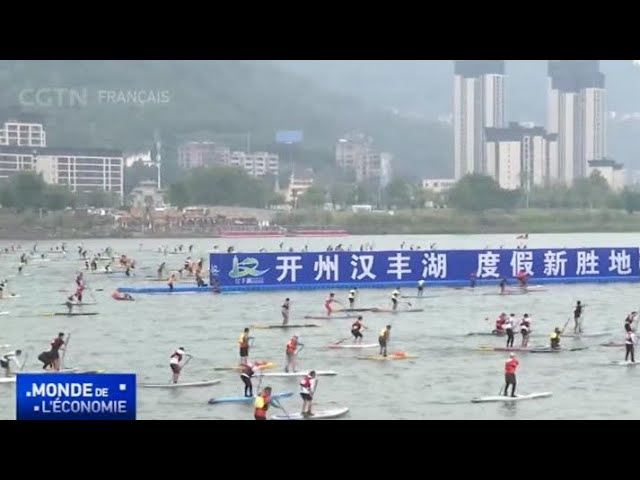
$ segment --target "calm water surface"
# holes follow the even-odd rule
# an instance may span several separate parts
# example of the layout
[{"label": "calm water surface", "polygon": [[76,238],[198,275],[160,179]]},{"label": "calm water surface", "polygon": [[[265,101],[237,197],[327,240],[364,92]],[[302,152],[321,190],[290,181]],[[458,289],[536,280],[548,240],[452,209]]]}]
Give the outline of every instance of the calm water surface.
[{"label": "calm water surface", "polygon": [[[327,349],[327,344],[349,337],[351,320],[318,321],[323,327],[286,332],[275,330],[254,330],[255,343],[250,357],[283,365],[285,344],[294,332],[306,346],[299,357],[300,369],[337,370],[337,377],[319,377],[315,408],[350,407],[349,419],[640,419],[632,399],[640,396],[640,368],[612,366],[608,362],[624,359],[624,348],[603,348],[599,343],[623,338],[623,321],[628,311],[637,310],[638,284],[553,286],[547,291],[518,296],[498,297],[495,288],[479,288],[473,293],[438,288],[428,292],[423,299],[410,299],[414,308],[424,308],[424,312],[398,315],[365,314],[365,342],[376,342],[377,332],[388,323],[393,326],[389,351],[406,351],[416,356],[410,360],[378,362],[357,359],[363,352]],[[375,249],[397,249],[402,242],[425,247],[435,242],[439,249],[516,247],[515,235],[486,235],[478,236],[456,236],[350,237],[337,239],[143,240],[104,240],[82,241],[93,252],[110,245],[116,252],[128,254],[138,261],[137,278],[126,279],[123,275],[85,274],[90,290],[85,297],[99,304],[82,308],[99,312],[99,316],[55,317],[43,315],[64,310],[65,293],[59,290],[73,289],[76,272],[84,267],[76,254],[78,242],[68,240],[68,256],[51,255],[49,262],[31,262],[24,272],[29,275],[10,277],[10,290],[21,297],[0,302],[0,310],[11,312],[1,317],[0,343],[28,351],[28,371],[41,368],[36,358],[60,330],[72,334],[65,365],[137,374],[140,382],[165,383],[171,378],[167,360],[175,347],[184,346],[197,357],[183,370],[182,382],[222,378],[220,385],[171,391],[138,389],[138,419],[253,419],[250,406],[206,404],[210,397],[243,394],[239,374],[214,371],[214,367],[232,366],[237,362],[237,340],[245,326],[280,322],[280,305],[287,295],[292,300],[291,323],[301,323],[304,315],[321,315],[327,291],[273,292],[226,295],[136,295],[138,302],[115,302],[109,294],[119,286],[150,283],[140,277],[153,274],[163,260],[176,270],[189,254],[163,256],[156,251],[158,245],[194,244],[194,256],[203,255],[216,243],[223,249],[232,244],[240,251],[276,250],[280,242],[300,250],[306,243],[310,250],[325,250],[327,245],[341,243],[358,248],[360,243],[373,242]],[[588,305],[585,311],[585,331],[608,332],[606,336],[581,340],[563,339],[564,346],[589,346],[589,350],[556,354],[519,354],[518,393],[553,391],[553,397],[511,404],[470,404],[475,396],[496,395],[502,385],[506,354],[475,351],[478,346],[505,346],[502,338],[465,336],[469,332],[491,330],[484,317],[494,318],[501,312],[533,315],[533,345],[546,345],[549,332],[567,321],[577,299]],[[531,235],[527,247],[624,247],[640,245],[639,234],[576,234],[572,235]],[[300,406],[296,378],[272,378],[264,381],[276,391],[293,391],[297,394],[282,403],[288,411],[297,411]],[[0,419],[15,419],[15,385],[0,384]],[[390,291],[370,289],[360,291],[359,307],[388,307]],[[9,277],[17,272],[19,253],[0,255],[0,276]],[[39,251],[48,250],[54,242],[40,242]],[[337,297],[346,303],[347,291],[336,291]],[[21,242],[28,249],[33,243]]]}]

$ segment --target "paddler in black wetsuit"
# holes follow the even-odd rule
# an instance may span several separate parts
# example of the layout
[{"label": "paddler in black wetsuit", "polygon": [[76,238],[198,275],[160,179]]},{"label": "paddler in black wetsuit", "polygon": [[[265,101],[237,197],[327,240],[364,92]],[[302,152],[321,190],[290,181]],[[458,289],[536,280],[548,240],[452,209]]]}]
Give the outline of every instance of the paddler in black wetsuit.
[{"label": "paddler in black wetsuit", "polygon": [[576,306],[573,313],[574,315],[574,333],[577,334],[582,333],[582,329],[581,320],[583,308],[584,307],[581,303],[581,301],[577,301]]},{"label": "paddler in black wetsuit", "polygon": [[196,282],[198,287],[204,287],[205,285],[205,283],[201,275],[199,270],[196,270],[195,275]]},{"label": "paddler in black wetsuit", "polygon": [[562,330],[558,327],[556,327],[554,331],[550,336],[550,348],[553,350],[559,350],[561,349],[560,344],[560,339],[562,332]]},{"label": "paddler in black wetsuit", "polygon": [[248,364],[244,366],[243,365],[240,376],[243,382],[244,386],[244,397],[253,397],[253,388],[251,379],[259,369],[259,368],[252,364]]}]

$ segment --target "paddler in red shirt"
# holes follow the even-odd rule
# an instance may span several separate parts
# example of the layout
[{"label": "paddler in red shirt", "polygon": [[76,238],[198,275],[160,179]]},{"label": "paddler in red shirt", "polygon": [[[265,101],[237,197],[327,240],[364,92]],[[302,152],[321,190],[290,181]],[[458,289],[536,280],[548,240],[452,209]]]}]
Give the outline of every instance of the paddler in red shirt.
[{"label": "paddler in red shirt", "polygon": [[505,383],[504,396],[508,396],[507,390],[510,384],[512,386],[511,391],[511,397],[515,397],[516,381],[516,370],[519,365],[519,361],[515,357],[515,353],[510,353],[510,358],[505,364]]},{"label": "paddler in red shirt", "polygon": [[519,283],[519,285],[522,289],[526,289],[529,277],[529,275],[527,274],[525,269],[521,269],[517,275],[516,277]]},{"label": "paddler in red shirt", "polygon": [[501,313],[497,320],[496,319],[495,328],[492,333],[499,335],[505,334],[504,333],[504,325],[506,321],[507,318],[506,313]]}]

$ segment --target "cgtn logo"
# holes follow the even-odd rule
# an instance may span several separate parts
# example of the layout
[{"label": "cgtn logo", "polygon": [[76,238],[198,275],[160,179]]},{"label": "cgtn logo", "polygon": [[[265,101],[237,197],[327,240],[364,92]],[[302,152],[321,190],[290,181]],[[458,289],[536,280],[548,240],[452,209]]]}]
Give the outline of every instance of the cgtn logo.
[{"label": "cgtn logo", "polygon": [[43,373],[41,374],[19,374],[17,378],[16,399],[17,420],[136,420],[136,374],[63,374]]}]

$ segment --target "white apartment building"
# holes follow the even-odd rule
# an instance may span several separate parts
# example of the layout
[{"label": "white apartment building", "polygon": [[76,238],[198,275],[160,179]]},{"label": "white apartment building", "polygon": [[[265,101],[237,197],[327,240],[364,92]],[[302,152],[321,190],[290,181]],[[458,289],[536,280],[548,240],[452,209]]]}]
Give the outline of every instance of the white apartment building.
[{"label": "white apartment building", "polygon": [[4,147],[0,146],[0,179],[7,178],[20,171],[31,171],[35,170],[35,165],[37,156],[37,152],[34,152],[33,149],[27,149],[20,147]]},{"label": "white apartment building", "polygon": [[468,174],[475,173],[486,173],[486,168],[484,138],[485,128],[500,128],[504,126],[505,65],[503,60],[459,60],[454,62],[454,111],[453,115],[454,133],[454,176],[456,180]]},{"label": "white apartment building", "polygon": [[139,152],[128,152],[124,154],[125,164],[126,167],[131,167],[135,162],[140,162],[147,166],[151,166],[155,163],[152,157],[151,151],[141,151]]},{"label": "white apartment building", "polygon": [[226,165],[229,160],[230,151],[229,148],[219,145],[214,142],[188,142],[178,146],[178,163],[181,168],[190,169],[195,168],[208,167],[216,165]]},{"label": "white apartment building", "polygon": [[337,141],[335,153],[336,164],[340,169],[349,170],[355,173],[356,181],[360,182],[371,179],[377,179],[384,188],[389,182],[391,177],[393,156],[390,153],[374,151],[372,147],[372,139],[360,133],[351,133],[342,138]]},{"label": "white apartment building", "polygon": [[67,149],[45,149],[39,153],[36,159],[35,171],[42,174],[44,180],[48,183],[68,186],[71,191],[80,193],[101,190],[116,193],[123,199],[124,188],[123,184],[124,160],[122,153],[117,151],[92,149],[75,150]]},{"label": "white apartment building", "polygon": [[599,60],[555,60],[548,63],[548,95],[547,128],[548,132],[558,134],[558,164],[557,171],[550,172],[551,177],[569,186],[574,179],[588,175],[588,161],[606,158],[606,100],[604,75],[599,72]]},{"label": "white apartment building", "polygon": [[547,133],[543,127],[526,127],[512,121],[507,128],[487,128],[485,143],[486,169],[485,173],[494,178],[501,188],[511,190],[522,188],[529,189],[535,186],[545,186],[554,182],[549,172],[557,165],[557,135]]},{"label": "white apartment building", "polygon": [[25,123],[15,120],[8,120],[0,128],[0,146],[13,146],[36,147],[46,147],[46,135],[43,124],[37,123]]},{"label": "white apartment building", "polygon": [[250,176],[257,177],[268,175],[279,176],[279,157],[278,155],[265,152],[257,152],[250,154],[239,151],[234,151],[230,153],[227,165],[244,169]]},{"label": "white apartment building", "polygon": [[599,160],[595,160],[588,162],[587,176],[590,176],[594,171],[598,171],[602,177],[606,180],[612,190],[617,191],[623,190],[627,184],[627,175],[622,164],[620,164],[610,159],[601,159]]}]

